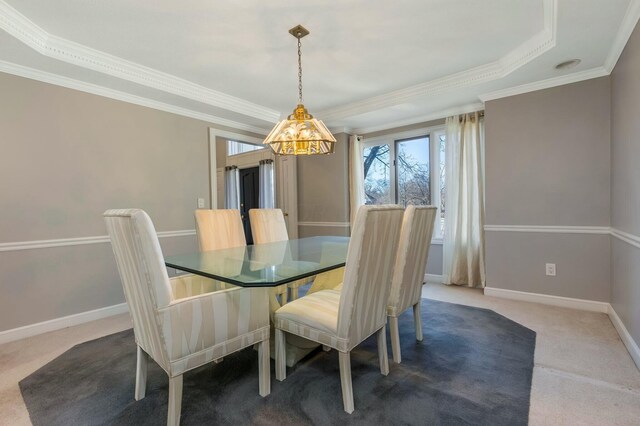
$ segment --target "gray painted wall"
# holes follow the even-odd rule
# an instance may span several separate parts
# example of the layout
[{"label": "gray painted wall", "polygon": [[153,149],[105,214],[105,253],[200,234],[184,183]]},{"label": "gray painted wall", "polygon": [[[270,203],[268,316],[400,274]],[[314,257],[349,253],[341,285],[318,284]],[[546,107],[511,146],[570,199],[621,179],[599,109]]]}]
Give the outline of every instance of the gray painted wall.
[{"label": "gray painted wall", "polygon": [[[334,154],[323,156],[300,156],[297,161],[298,191],[298,221],[303,222],[349,222],[349,196],[348,173],[348,135],[344,133],[339,133],[335,135],[337,141]],[[305,227],[301,226],[299,231],[304,232]]]},{"label": "gray painted wall", "polygon": [[[636,27],[612,74],[612,100],[611,104],[612,120],[611,145],[611,210],[611,227],[640,237],[640,76],[640,25]],[[640,345],[640,249],[612,236],[612,273],[611,304],[636,342]]]},{"label": "gray painted wall", "polygon": [[[610,78],[604,77],[591,80],[487,102],[485,106],[486,166],[486,225],[609,226],[610,202]],[[486,237],[487,286],[522,291],[604,301],[609,301],[610,286],[609,265],[610,250],[608,237],[599,235],[501,232],[487,231]],[[545,263],[557,263],[557,277],[545,277]]]},{"label": "gray painted wall", "polygon": [[[208,157],[208,123],[81,92],[0,73],[0,216],[0,243],[107,235],[101,214],[108,208],[139,207],[149,212],[158,231],[186,230],[194,229],[193,213],[197,205],[197,197],[209,199]],[[0,331],[125,302],[109,243],[0,252]],[[161,244],[166,255],[197,249],[195,237],[161,238]]]}]

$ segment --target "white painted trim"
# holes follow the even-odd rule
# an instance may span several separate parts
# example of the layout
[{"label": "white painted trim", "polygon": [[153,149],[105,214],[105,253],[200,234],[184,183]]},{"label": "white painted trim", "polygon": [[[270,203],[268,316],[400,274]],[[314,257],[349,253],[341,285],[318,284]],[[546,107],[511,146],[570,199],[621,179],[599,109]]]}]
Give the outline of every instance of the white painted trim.
[{"label": "white painted trim", "polygon": [[[219,208],[217,205],[217,161],[216,138],[219,137],[234,140],[238,140],[255,144],[262,144],[264,140],[254,137],[232,132],[225,131],[210,127],[209,130],[209,157],[210,189],[210,206],[213,210]],[[255,133],[266,136],[264,129],[253,133]],[[220,208],[225,208],[221,205]]]},{"label": "white painted trim", "polygon": [[613,44],[604,63],[604,68],[610,73],[612,72],[628,41],[640,17],[640,0],[631,0],[626,11]]},{"label": "white painted trim", "polygon": [[128,308],[126,303],[110,306],[67,316],[4,331],[0,331],[0,344],[6,343],[61,329],[104,318],[128,312]]},{"label": "white painted trim", "polygon": [[34,80],[96,95],[154,109],[207,122],[215,125],[219,125],[260,134],[266,133],[267,129],[254,126],[195,111],[150,99],[138,96],[97,85],[31,68],[16,64],[4,61],[0,61],[0,72],[6,73]]},{"label": "white painted trim", "polygon": [[[106,243],[110,242],[109,236],[105,235],[103,236],[98,236],[56,239],[44,240],[37,240],[17,242],[0,243],[0,252],[17,251],[24,250],[48,248],[68,246],[75,246],[80,245]],[[191,230],[165,231],[157,232],[157,236],[161,238],[191,236],[196,234],[195,228]]]},{"label": "white painted trim", "polygon": [[425,282],[436,283],[442,283],[444,282],[444,278],[443,275],[429,274],[428,273],[424,275],[424,278]]},{"label": "white painted trim", "polygon": [[601,66],[595,68],[551,78],[504,89],[499,90],[485,94],[480,95],[479,99],[485,102],[506,97],[532,92],[591,79],[606,76],[610,73],[605,67]]},{"label": "white painted trim", "polygon": [[609,304],[608,314],[610,319],[627,349],[636,366],[640,369],[640,348],[626,328],[624,324],[612,306]]},{"label": "white painted trim", "polygon": [[[450,116],[475,112],[484,110],[484,103],[475,103],[440,111],[436,113],[409,119],[367,127],[357,129],[353,130],[353,134],[361,135],[366,138],[368,134],[381,131],[395,129],[400,127],[429,122],[430,121],[444,119]],[[433,126],[438,127],[443,125]]]},{"label": "white painted trim", "polygon": [[350,223],[348,222],[317,222],[303,221],[299,221],[298,226],[322,227],[350,227]]},{"label": "white painted trim", "polygon": [[603,313],[608,313],[609,309],[609,303],[596,301],[541,294],[511,290],[489,287],[484,287],[484,294],[487,296],[536,303],[573,309]]},{"label": "white painted trim", "polygon": [[638,248],[640,248],[640,237],[617,229],[615,228],[611,228],[611,235],[619,239],[620,240],[625,242]]},{"label": "white painted trim", "polygon": [[589,234],[610,234],[610,227],[592,226],[533,226],[511,225],[485,225],[483,230],[493,232],[522,232],[545,233],[566,233]]},{"label": "white painted trim", "polygon": [[[230,95],[201,86],[175,76],[117,57],[60,37],[50,34],[9,5],[4,0],[0,0],[0,27],[13,36],[42,55],[63,61],[78,66],[200,102],[270,122],[275,122],[281,117],[280,112]],[[543,0],[543,29],[532,37],[494,62],[389,93],[323,111],[317,114],[327,121],[333,118],[341,118],[404,103],[414,98],[456,88],[464,87],[498,79],[511,73],[556,46],[557,6],[558,0]]]},{"label": "white painted trim", "polygon": [[458,89],[503,78],[556,46],[557,6],[558,0],[543,0],[543,29],[510,52],[493,62],[419,84],[362,100],[317,112],[317,116],[321,117],[326,121],[341,119],[409,102],[414,99],[453,89]]},{"label": "white painted trim", "polygon": [[0,0],[0,28],[41,54],[48,57],[158,90],[217,107],[269,122],[275,122],[280,118],[281,112],[191,82],[187,80],[106,53],[57,36],[47,32],[4,1]]}]

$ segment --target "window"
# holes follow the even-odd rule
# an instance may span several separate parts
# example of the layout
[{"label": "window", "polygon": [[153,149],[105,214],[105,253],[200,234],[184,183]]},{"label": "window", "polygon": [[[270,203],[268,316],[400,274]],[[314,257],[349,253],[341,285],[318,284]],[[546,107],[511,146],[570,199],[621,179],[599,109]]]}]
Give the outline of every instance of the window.
[{"label": "window", "polygon": [[363,155],[365,200],[365,204],[382,204],[393,203],[405,206],[410,204],[419,205],[433,205],[439,207],[434,238],[441,238],[444,230],[444,218],[445,206],[444,202],[445,184],[445,145],[446,139],[443,127],[438,127],[365,140]]},{"label": "window", "polygon": [[263,146],[255,145],[250,143],[238,141],[228,140],[227,143],[227,155],[230,156],[241,154],[253,151],[260,150],[264,148]]}]

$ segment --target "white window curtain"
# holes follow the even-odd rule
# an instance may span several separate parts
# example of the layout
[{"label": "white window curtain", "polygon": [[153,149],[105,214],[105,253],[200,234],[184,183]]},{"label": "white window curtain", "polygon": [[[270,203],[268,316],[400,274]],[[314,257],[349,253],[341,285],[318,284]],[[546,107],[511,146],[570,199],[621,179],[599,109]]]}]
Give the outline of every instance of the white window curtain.
[{"label": "white window curtain", "polygon": [[259,165],[259,208],[266,208],[270,209],[275,208],[275,198],[274,175],[274,161],[270,159],[260,160]]},{"label": "white window curtain", "polygon": [[225,208],[230,209],[239,209],[240,207],[239,171],[237,166],[226,166],[225,169]]},{"label": "white window curtain", "polygon": [[354,135],[349,137],[349,182],[350,204],[350,220],[352,227],[354,222],[357,211],[359,207],[365,204],[364,177],[363,152],[363,143],[364,139],[362,136]]},{"label": "white window curtain", "polygon": [[445,229],[443,241],[443,276],[445,284],[465,285],[471,287],[485,287],[484,230],[484,124],[477,113],[446,118],[446,146],[445,150],[446,182],[447,186],[446,195]]}]

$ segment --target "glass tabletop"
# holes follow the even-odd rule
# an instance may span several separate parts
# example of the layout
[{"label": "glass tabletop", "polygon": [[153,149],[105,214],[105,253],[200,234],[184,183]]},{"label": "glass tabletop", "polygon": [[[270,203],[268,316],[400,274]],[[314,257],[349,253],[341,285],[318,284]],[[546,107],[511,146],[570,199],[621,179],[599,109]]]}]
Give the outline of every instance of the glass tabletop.
[{"label": "glass tabletop", "polygon": [[244,287],[273,287],[341,267],[345,265],[349,237],[319,236],[271,243],[257,244],[250,246],[170,256],[165,258],[166,266],[200,275]]}]

